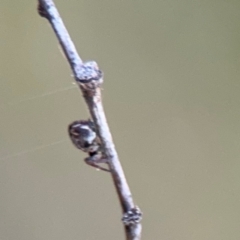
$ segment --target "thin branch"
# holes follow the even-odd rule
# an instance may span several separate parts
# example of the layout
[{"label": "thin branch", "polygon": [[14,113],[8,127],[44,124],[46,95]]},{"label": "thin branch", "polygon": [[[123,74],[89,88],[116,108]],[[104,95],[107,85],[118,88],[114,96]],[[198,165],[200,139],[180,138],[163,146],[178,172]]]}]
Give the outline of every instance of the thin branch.
[{"label": "thin branch", "polygon": [[102,73],[99,69],[97,63],[93,62],[89,62],[83,63],[76,50],[76,49],[60,16],[57,9],[52,0],[39,0],[38,11],[41,16],[46,18],[49,21],[63,50],[72,70],[75,79],[81,90],[90,112],[92,118],[96,126],[97,130],[103,149],[104,154],[107,158],[109,167],[112,177],[120,202],[122,208],[123,216],[122,220],[124,224],[126,236],[126,240],[139,240],[141,237],[141,226],[140,222],[141,218],[141,212],[139,208],[135,206],[134,202],[121,165],[112,138],[107,122],[103,107],[100,87],[103,81],[102,77]]}]

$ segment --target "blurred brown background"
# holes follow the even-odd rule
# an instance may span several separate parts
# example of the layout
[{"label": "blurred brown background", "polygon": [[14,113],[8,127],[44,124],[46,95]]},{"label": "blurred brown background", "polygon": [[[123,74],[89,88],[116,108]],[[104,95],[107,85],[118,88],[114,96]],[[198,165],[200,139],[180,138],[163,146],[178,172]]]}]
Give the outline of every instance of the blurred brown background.
[{"label": "blurred brown background", "polygon": [[[220,0],[196,1],[187,0],[153,1],[67,0],[55,0],[58,8],[82,58],[86,60],[96,60],[105,74],[103,95],[105,109],[119,155],[136,202],[144,212],[143,229],[143,239],[186,240],[240,240],[240,110],[240,70],[240,1],[235,0],[225,1]],[[14,1],[2,0],[0,10],[0,142],[0,240],[7,240],[68,240],[124,239],[119,206],[110,176],[103,172],[98,172],[84,164],[82,160],[85,155],[73,147],[68,138],[67,125],[74,120],[87,118],[89,114],[80,93],[73,82],[68,64],[60,52],[56,38],[47,21],[37,15],[35,1]]]}]

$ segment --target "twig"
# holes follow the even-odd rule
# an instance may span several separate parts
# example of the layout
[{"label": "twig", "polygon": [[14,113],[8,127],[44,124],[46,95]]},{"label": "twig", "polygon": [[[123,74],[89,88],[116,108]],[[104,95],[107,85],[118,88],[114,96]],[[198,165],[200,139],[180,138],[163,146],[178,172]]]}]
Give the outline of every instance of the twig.
[{"label": "twig", "polygon": [[139,240],[141,237],[141,226],[140,222],[142,214],[139,208],[135,206],[133,199],[115,148],[105,115],[102,103],[100,86],[103,82],[102,73],[99,69],[97,63],[93,62],[88,62],[84,63],[79,56],[64,24],[52,0],[39,0],[38,11],[40,15],[48,20],[52,27],[64,52],[67,59],[73,72],[74,77],[80,88],[87,104],[92,118],[96,126],[96,130],[102,145],[104,154],[107,158],[109,167],[116,190],[121,204],[123,215],[122,220],[124,224],[126,236],[126,240]]}]

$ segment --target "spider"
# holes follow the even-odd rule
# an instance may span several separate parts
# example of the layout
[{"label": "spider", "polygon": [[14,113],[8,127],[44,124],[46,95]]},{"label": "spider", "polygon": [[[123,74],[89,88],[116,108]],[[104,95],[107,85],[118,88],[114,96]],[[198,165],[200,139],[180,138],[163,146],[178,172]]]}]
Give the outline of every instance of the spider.
[{"label": "spider", "polygon": [[101,148],[101,143],[99,137],[97,136],[95,126],[93,121],[89,119],[90,120],[81,120],[75,121],[69,125],[68,130],[69,135],[71,140],[75,147],[76,147],[84,152],[88,153],[89,156],[84,159],[85,162],[89,165],[101,170],[110,172],[110,170],[101,166],[100,167],[100,163],[107,163],[107,160],[103,155]]}]

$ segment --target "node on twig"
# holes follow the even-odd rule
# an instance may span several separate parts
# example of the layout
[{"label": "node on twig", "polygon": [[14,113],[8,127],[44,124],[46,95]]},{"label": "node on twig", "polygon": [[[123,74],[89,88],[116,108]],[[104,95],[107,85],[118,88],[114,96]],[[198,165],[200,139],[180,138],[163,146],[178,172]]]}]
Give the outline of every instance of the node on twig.
[{"label": "node on twig", "polygon": [[124,214],[122,218],[122,222],[127,226],[134,225],[138,224],[142,219],[142,213],[139,207],[137,206],[135,206],[135,207],[131,209],[125,213]]},{"label": "node on twig", "polygon": [[80,86],[85,90],[87,91],[91,91],[95,92],[94,90],[99,87],[100,87],[103,82],[103,72],[99,69],[98,64],[94,61],[89,61],[82,64],[77,73],[77,81]]}]

